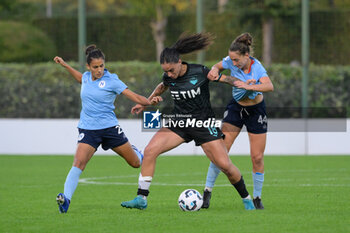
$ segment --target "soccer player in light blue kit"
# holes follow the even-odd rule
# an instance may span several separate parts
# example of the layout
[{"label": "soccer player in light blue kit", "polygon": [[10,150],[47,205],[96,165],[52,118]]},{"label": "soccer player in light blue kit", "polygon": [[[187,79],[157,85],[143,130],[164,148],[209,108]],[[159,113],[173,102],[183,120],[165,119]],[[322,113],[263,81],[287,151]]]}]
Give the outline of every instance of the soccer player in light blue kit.
[{"label": "soccer player in light blue kit", "polygon": [[56,198],[60,213],[67,213],[72,196],[78,184],[79,177],[89,161],[100,145],[105,150],[111,149],[118,154],[123,157],[130,166],[137,168],[141,166],[143,155],[137,148],[129,143],[127,138],[119,125],[118,120],[114,112],[115,107],[114,103],[116,96],[122,94],[137,104],[148,105],[152,103],[145,97],[137,94],[128,89],[126,85],[119,79],[117,75],[109,72],[105,67],[105,57],[102,51],[94,45],[89,45],[86,50],[86,59],[88,71],[83,74],[71,67],[60,57],[55,56],[54,61],[64,67],[81,85],[81,91],[82,109],[80,115],[80,120],[78,126],[79,133],[77,149],[74,158],[73,165],[67,176],[64,186],[64,193],[59,193]]},{"label": "soccer player in light blue kit", "polygon": [[[251,47],[253,39],[249,33],[244,33],[236,38],[232,43],[229,50],[229,56],[225,57],[222,61],[214,65],[208,75],[208,78],[213,81],[227,83],[233,86],[232,92],[233,98],[226,108],[223,118],[222,131],[225,135],[224,141],[228,152],[245,124],[248,132],[250,144],[250,153],[253,166],[253,170],[252,174],[254,186],[253,197],[253,201],[256,209],[264,209],[261,199],[262,188],[264,180],[264,163],[263,159],[266,142],[267,122],[267,117],[262,92],[266,92],[273,91],[274,87],[265,69],[257,59],[252,56],[252,49]],[[206,184],[203,196],[203,204],[202,208],[208,208],[211,196],[211,192],[220,170],[211,162],[208,169]],[[228,68],[231,72],[230,77],[219,73]]]}]

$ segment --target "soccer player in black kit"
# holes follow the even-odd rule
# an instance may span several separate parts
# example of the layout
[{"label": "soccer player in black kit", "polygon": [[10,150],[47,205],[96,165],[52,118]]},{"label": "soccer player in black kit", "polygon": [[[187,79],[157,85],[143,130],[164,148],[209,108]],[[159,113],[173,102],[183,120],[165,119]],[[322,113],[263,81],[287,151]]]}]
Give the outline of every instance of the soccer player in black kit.
[{"label": "soccer player in black kit", "polygon": [[[201,146],[207,156],[228,178],[231,184],[235,187],[242,199],[245,209],[250,210],[255,209],[239,169],[232,163],[228,155],[227,150],[223,141],[223,135],[219,127],[203,123],[205,122],[213,122],[214,114],[210,104],[209,83],[207,76],[209,72],[208,68],[204,66],[196,64],[189,64],[181,60],[180,55],[207,48],[214,41],[209,33],[196,33],[198,34],[187,35],[183,34],[173,46],[164,49],[160,56],[160,63],[164,72],[162,81],[155,89],[148,99],[155,105],[162,100],[161,94],[170,89],[171,95],[174,101],[174,107],[173,111],[175,118],[171,120],[174,124],[168,124],[167,127],[162,127],[153,137],[146,147],[144,153],[144,157],[139,177],[138,186],[137,197],[130,201],[121,202],[122,207],[131,208],[143,209],[147,208],[147,197],[149,193],[149,189],[155,170],[156,160],[159,155],[176,147],[185,142],[189,142],[194,140],[197,146]],[[138,104],[132,108],[132,112],[137,114],[143,111],[145,107]]]}]

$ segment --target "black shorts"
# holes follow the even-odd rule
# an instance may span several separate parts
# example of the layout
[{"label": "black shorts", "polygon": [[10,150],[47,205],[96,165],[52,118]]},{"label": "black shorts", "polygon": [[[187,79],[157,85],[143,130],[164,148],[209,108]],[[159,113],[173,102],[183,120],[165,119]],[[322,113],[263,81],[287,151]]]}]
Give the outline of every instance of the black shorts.
[{"label": "black shorts", "polygon": [[243,106],[239,104],[233,99],[227,106],[224,114],[223,121],[224,122],[231,124],[237,127],[241,128],[245,125],[249,133],[260,134],[267,132],[267,120],[266,109],[264,100],[256,105],[250,106]]},{"label": "black shorts", "polygon": [[178,135],[185,140],[186,144],[187,143],[193,140],[195,141],[195,145],[198,146],[207,142],[219,139],[223,139],[224,135],[220,129],[221,128],[215,127],[208,127],[210,128],[202,127],[189,127],[185,128],[175,127],[170,127],[167,129],[169,129]]},{"label": "black shorts", "polygon": [[101,145],[104,150],[106,150],[120,146],[129,141],[118,124],[117,126],[99,130],[87,130],[78,128],[79,132],[78,141],[78,143],[85,143],[90,145],[96,149]]}]

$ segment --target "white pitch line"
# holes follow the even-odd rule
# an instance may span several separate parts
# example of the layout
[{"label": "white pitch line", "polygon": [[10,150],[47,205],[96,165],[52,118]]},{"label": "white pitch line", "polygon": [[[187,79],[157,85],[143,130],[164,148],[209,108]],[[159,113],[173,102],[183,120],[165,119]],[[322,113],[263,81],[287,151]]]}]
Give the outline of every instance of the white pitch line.
[{"label": "white pitch line", "polygon": [[[139,177],[136,175],[125,175],[121,176],[115,176],[97,177],[85,178],[79,179],[79,183],[83,184],[104,185],[120,185],[137,186],[137,182],[136,178]],[[270,184],[265,182],[264,187],[321,187],[350,187],[350,184],[328,184],[324,183],[316,184],[304,183],[302,184],[290,185],[290,183],[286,184]],[[204,187],[206,183],[170,183],[152,182],[152,186],[189,186]],[[115,179],[119,179],[121,178],[135,178],[135,182],[107,182],[99,181],[97,180]],[[229,184],[215,184],[215,187],[230,187],[233,185]],[[274,179],[270,181],[277,181],[281,182],[287,181],[293,179]],[[326,181],[333,180],[333,178],[324,178],[319,181]],[[161,176],[172,176],[171,174],[165,174]],[[249,187],[254,186],[251,184],[245,184]],[[188,175],[181,174],[181,176],[189,176]],[[345,180],[349,180],[346,177]],[[310,178],[306,180],[311,180]],[[180,175],[175,175],[178,176]]]}]

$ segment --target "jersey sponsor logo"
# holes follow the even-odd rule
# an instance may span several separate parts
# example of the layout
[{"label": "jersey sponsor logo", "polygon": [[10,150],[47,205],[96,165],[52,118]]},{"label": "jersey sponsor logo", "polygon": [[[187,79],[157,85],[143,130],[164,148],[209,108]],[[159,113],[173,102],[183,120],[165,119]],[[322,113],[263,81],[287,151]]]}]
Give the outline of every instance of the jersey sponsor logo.
[{"label": "jersey sponsor logo", "polygon": [[85,134],[84,133],[80,133],[78,137],[78,141],[80,141],[84,138]]},{"label": "jersey sponsor logo", "polygon": [[143,112],[143,128],[146,129],[157,129],[161,128],[161,114],[158,109],[157,111],[147,111]]},{"label": "jersey sponsor logo", "polygon": [[101,89],[102,88],[105,87],[105,83],[106,85],[105,81],[100,81],[98,85]]},{"label": "jersey sponsor logo", "polygon": [[169,83],[173,86],[175,86],[177,84],[173,82]]},{"label": "jersey sponsor logo", "polygon": [[199,86],[197,89],[193,89],[185,91],[171,91],[171,95],[174,100],[189,99],[195,98],[196,96],[201,94],[201,91]]},{"label": "jersey sponsor logo", "polygon": [[190,81],[191,84],[196,85],[196,84],[198,81],[198,79],[196,78],[191,78]]}]

